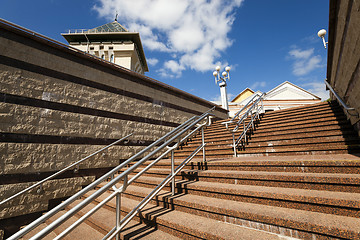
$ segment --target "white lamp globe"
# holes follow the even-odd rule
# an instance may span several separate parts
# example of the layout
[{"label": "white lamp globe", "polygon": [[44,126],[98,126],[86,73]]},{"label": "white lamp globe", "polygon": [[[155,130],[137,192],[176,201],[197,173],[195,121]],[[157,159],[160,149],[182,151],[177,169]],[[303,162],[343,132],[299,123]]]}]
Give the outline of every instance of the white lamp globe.
[{"label": "white lamp globe", "polygon": [[216,66],[215,70],[218,71],[220,71],[221,67],[220,66]]},{"label": "white lamp globe", "polygon": [[326,30],[324,29],[322,29],[318,31],[318,35],[321,39],[322,38],[326,35]]},{"label": "white lamp globe", "polygon": [[227,66],[225,69],[225,71],[229,72],[231,70],[230,66]]},{"label": "white lamp globe", "polygon": [[217,71],[214,71],[213,74],[214,77],[217,77],[218,73]]},{"label": "white lamp globe", "polygon": [[223,71],[225,72],[222,72],[222,76],[225,77],[227,76],[227,72]]}]

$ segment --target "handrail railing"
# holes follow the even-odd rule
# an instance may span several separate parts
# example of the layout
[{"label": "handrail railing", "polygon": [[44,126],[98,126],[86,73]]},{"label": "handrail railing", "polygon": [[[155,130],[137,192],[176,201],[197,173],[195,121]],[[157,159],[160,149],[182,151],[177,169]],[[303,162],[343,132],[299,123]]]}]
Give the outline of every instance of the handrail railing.
[{"label": "handrail railing", "polygon": [[88,159],[92,157],[117,144],[134,134],[132,133],[120,139],[115,141],[112,143],[93,153],[87,156],[68,166],[60,170],[46,178],[34,184],[23,190],[0,202],[0,206],[19,196],[39,186],[40,186],[40,190],[42,185],[42,184],[49,180],[50,180],[70,169],[74,168],[75,167],[74,171],[78,171],[78,165]]},{"label": "handrail railing", "polygon": [[[211,124],[211,116],[214,116],[209,112],[214,110],[214,107],[199,116],[194,116],[176,128],[154,142],[147,147],[99,178],[89,185],[31,223],[10,237],[9,239],[18,239],[25,235],[45,221],[56,214],[70,204],[81,197],[86,193],[93,189],[108,178],[112,179],[85,199],[58,218],[46,227],[33,236],[31,239],[37,239],[42,238],[48,234],[91,202],[106,191],[112,188],[115,191],[99,204],[57,236],[57,239],[63,237],[72,231],[77,226],[94,213],[109,201],[115,197],[117,205],[116,214],[116,227],[105,236],[106,239],[111,238],[119,233],[124,226],[151,200],[152,196],[154,196],[168,183],[172,180],[172,195],[175,191],[175,175],[203,148],[203,160],[206,161],[205,154],[205,146],[203,130],[205,126]],[[126,190],[127,186],[137,179],[139,176],[171,152],[171,177],[167,177],[160,186],[153,191],[151,196],[149,196],[139,204],[137,208],[129,213],[121,222],[120,217],[120,205],[121,193]],[[189,138],[198,132],[201,129],[203,143],[187,158],[183,162],[178,168],[174,169],[174,151]],[[128,181],[128,175],[132,173],[140,166],[150,159],[155,157],[159,152],[161,154],[153,161]],[[150,152],[143,157],[126,170],[115,177],[116,174],[125,167],[132,163],[147,152]],[[115,184],[121,181],[124,183],[121,187],[116,188]],[[206,120],[208,120],[204,123],[200,123]],[[152,150],[155,146],[156,149]],[[164,149],[167,149],[161,153]]]},{"label": "handrail railing", "polygon": [[260,96],[257,92],[247,103],[241,110],[239,110],[229,122],[233,122],[241,113],[242,112],[251,104],[253,103],[254,99]]},{"label": "handrail railing", "polygon": [[341,98],[335,91],[327,81],[327,79],[324,80],[324,81],[327,87],[331,91],[338,101],[343,107],[350,115],[356,116],[360,115],[358,113],[355,115],[350,112],[351,111],[355,111],[355,108],[351,108],[346,105],[342,100]]},{"label": "handrail railing", "polygon": [[[265,98],[266,93],[262,93],[261,95],[256,94],[256,95],[252,97],[248,103],[239,111],[235,114],[235,116],[229,121],[221,123],[224,124],[228,130],[232,133],[233,144],[232,145],[234,152],[234,157],[237,157],[237,149],[239,144],[244,137],[245,139],[245,143],[247,139],[247,132],[251,126],[253,130],[254,128],[254,120],[260,118],[260,112],[261,114],[264,110],[263,103],[264,96]],[[238,130],[241,125],[243,125],[243,131],[237,139],[235,139],[235,134]],[[242,112],[246,110],[247,108],[247,110],[241,117],[238,121],[235,121],[235,120],[235,118],[239,117]],[[245,120],[247,119],[250,114],[251,117],[249,122],[245,127]],[[235,127],[233,129],[229,129],[230,124],[234,123],[235,122]]]}]

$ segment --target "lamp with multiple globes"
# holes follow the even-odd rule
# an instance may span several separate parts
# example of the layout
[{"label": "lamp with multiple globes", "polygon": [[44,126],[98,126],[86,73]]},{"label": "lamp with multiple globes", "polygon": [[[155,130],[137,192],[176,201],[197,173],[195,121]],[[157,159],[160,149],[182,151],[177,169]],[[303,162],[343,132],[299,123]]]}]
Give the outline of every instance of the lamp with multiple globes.
[{"label": "lamp with multiple globes", "polygon": [[229,80],[230,80],[230,75],[229,73],[231,69],[229,66],[226,67],[224,73],[223,71],[220,77],[220,66],[217,66],[215,69],[214,73],[213,71],[213,75],[215,78],[215,84],[219,83],[220,88],[221,96],[222,107],[227,110],[229,110],[228,105],[227,95],[226,84],[227,86],[226,81]]}]

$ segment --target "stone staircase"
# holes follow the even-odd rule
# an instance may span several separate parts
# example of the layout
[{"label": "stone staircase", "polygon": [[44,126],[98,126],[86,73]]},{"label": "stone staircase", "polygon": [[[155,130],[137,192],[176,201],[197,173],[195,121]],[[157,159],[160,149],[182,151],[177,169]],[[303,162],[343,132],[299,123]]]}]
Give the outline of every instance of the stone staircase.
[{"label": "stone staircase", "polygon": [[[230,133],[221,129],[221,125],[216,123],[208,128],[205,134],[207,144],[206,151],[209,160],[204,163],[196,159],[189,163],[176,179],[176,194],[172,197],[170,185],[163,189],[125,229],[122,233],[121,239],[303,239],[360,239],[360,168],[359,139],[352,131],[341,111],[334,103],[323,103],[310,106],[268,113],[263,116],[247,144],[239,152],[242,156],[232,159],[231,137]],[[128,213],[170,173],[170,160],[164,159],[130,185],[122,195],[121,206],[122,215]],[[113,200],[92,216],[75,231],[68,235],[65,239],[100,239],[115,225],[115,201]],[[183,149],[176,152],[176,166],[182,161],[183,152],[190,152],[200,140],[199,136],[192,139]],[[69,225],[88,211],[89,205],[63,225]],[[93,206],[111,193],[106,192],[93,202]],[[57,230],[47,237],[51,239],[58,234]],[[52,218],[45,225],[51,222]]]},{"label": "stone staircase", "polygon": [[[254,155],[257,156],[319,154],[332,154],[360,152],[360,139],[347,120],[342,110],[336,102],[326,102],[304,107],[300,107],[266,113],[261,117],[261,121],[257,122],[253,132],[248,134],[248,141],[239,149],[238,153],[242,156]],[[206,129],[205,135],[206,149],[206,156],[209,158],[233,157],[232,138],[231,132],[227,131],[222,123],[228,120],[216,122]],[[197,136],[179,151],[174,155],[177,157],[184,157],[193,151],[201,142],[201,136]],[[239,131],[235,134],[235,138],[239,136],[241,132]],[[230,125],[229,129],[233,129],[234,125]]]}]

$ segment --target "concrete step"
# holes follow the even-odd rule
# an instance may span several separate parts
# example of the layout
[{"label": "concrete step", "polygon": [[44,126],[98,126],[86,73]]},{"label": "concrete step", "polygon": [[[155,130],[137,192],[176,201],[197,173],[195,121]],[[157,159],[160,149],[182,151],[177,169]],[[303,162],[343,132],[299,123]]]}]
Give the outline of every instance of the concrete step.
[{"label": "concrete step", "polygon": [[[182,239],[238,239],[240,235],[241,239],[281,239],[282,237],[277,234],[272,233],[228,223],[215,220],[210,218],[171,209],[149,203],[141,212],[137,217],[136,220],[146,223],[149,226],[154,226],[159,232],[159,230],[168,234],[171,234]],[[133,209],[138,204],[140,199],[136,200],[127,197],[124,193],[121,202],[121,210],[123,213],[127,213]],[[109,210],[115,215],[115,201],[110,201],[107,205]],[[96,200],[100,201],[106,197],[106,193]],[[162,236],[158,239],[173,239]],[[145,239],[149,239],[146,235]]]},{"label": "concrete step", "polygon": [[303,106],[291,108],[275,111],[267,112],[266,115],[270,117],[274,117],[284,115],[295,114],[303,112],[313,112],[320,111],[324,109],[332,109],[337,110],[341,109],[339,105],[334,101],[335,102],[328,103],[324,103],[314,104]]},{"label": "concrete step", "polygon": [[[68,239],[66,240],[77,239],[81,240],[98,239],[102,239],[103,235],[98,231],[90,226],[84,223],[82,224],[81,224],[69,234],[63,238],[61,239]],[[51,223],[63,215],[66,211],[64,210],[59,212],[53,216],[44,223],[42,224],[26,235],[25,235],[23,239],[29,239],[46,227]],[[69,219],[53,231],[43,238],[41,239],[53,239],[58,236],[58,235],[72,224],[78,220],[79,219],[75,216]]]},{"label": "concrete step", "polygon": [[310,109],[305,111],[292,113],[284,113],[275,115],[270,115],[267,113],[264,114],[261,119],[264,123],[268,123],[269,124],[271,123],[292,121],[310,119],[317,118],[321,118],[321,116],[328,117],[333,117],[341,119],[343,119],[343,112],[341,108],[334,109],[332,108],[325,108],[327,109],[316,110],[314,111]]},{"label": "concrete step", "polygon": [[[341,110],[336,112],[330,109],[329,110],[318,112],[314,112],[304,113],[300,115],[299,114],[292,116],[282,115],[276,118],[272,117],[267,117],[267,114],[262,115],[260,122],[261,126],[265,126],[269,128],[274,126],[291,125],[300,124],[298,123],[317,122],[313,120],[325,121],[329,121],[333,120],[340,121],[345,121],[346,118]],[[216,125],[212,127],[207,128],[212,131],[219,130],[226,127],[224,124],[221,125]],[[228,124],[229,128],[234,128],[236,123],[231,123],[233,124]],[[247,124],[249,120],[245,120],[245,124]]]},{"label": "concrete step", "polygon": [[[283,123],[289,123],[293,122],[309,120],[314,119],[318,119],[323,120],[328,117],[333,119],[342,120],[347,120],[343,113],[342,109],[340,107],[336,107],[322,106],[321,109],[316,108],[316,109],[310,106],[306,108],[302,108],[304,109],[299,112],[295,107],[294,110],[286,110],[267,113],[262,115],[261,119],[261,123],[268,126],[273,125],[277,125]],[[231,120],[230,119],[226,120],[218,121],[209,126],[207,130],[219,130],[225,127],[222,123]],[[230,124],[231,128],[235,126],[234,124]]]},{"label": "concrete step", "polygon": [[[291,127],[285,127],[277,129],[264,129],[260,127],[253,131],[248,131],[247,135],[250,135],[255,138],[262,137],[270,137],[268,136],[275,137],[280,135],[295,134],[302,134],[315,133],[325,131],[339,131],[342,136],[344,131],[354,136],[355,135],[354,131],[351,126],[347,125],[341,125],[334,123],[330,123],[322,122],[315,124],[311,124],[303,126],[302,125],[298,125]],[[206,131],[204,135],[205,136],[205,140],[210,141],[215,141],[219,139],[232,139],[232,133],[226,130],[215,132],[210,132]],[[201,140],[201,135],[198,134],[188,142],[195,142]],[[235,134],[236,138],[242,133],[242,129],[239,129]],[[294,136],[289,136],[290,138]]]},{"label": "concrete step", "polygon": [[[353,217],[360,218],[360,193],[355,193],[327,191],[313,190],[290,188],[271,187],[250,185],[231,184],[215,182],[209,182],[182,180],[176,180],[176,194],[188,194],[215,198],[232,200],[233,201],[254,203],[258,204],[304,210],[309,211]],[[142,176],[135,181],[135,185],[143,187],[153,188],[161,182],[162,178]],[[170,192],[170,185],[164,189]]]},{"label": "concrete step", "polygon": [[324,126],[339,125],[341,126],[349,124],[345,117],[340,118],[331,116],[323,115],[321,118],[317,117],[311,118],[307,118],[297,119],[290,121],[284,121],[286,120],[276,122],[268,123],[265,122],[261,120],[257,127],[257,128],[266,129],[273,129],[273,130],[292,127],[295,127],[300,125],[304,127],[317,126]]},{"label": "concrete step", "polygon": [[[316,144],[323,144],[334,143],[345,144],[349,145],[359,143],[360,141],[358,137],[353,137],[333,136],[323,136],[319,133],[314,136],[309,136],[305,135],[303,138],[301,135],[296,138],[287,138],[285,137],[281,139],[269,140],[263,140],[260,138],[253,140],[252,138],[249,142],[245,144],[243,148],[248,149],[261,147],[262,148],[272,146],[272,147],[291,146],[307,145]],[[207,150],[214,149],[218,149],[232,147],[232,140],[226,140],[228,141],[207,142],[206,148]],[[191,142],[188,144],[181,147],[181,151],[192,151],[198,147],[202,143],[198,142],[197,144]]]},{"label": "concrete step", "polygon": [[[288,156],[242,156],[235,158],[234,157],[228,158],[222,158],[206,161],[208,162],[202,162],[202,160],[194,159],[185,167],[185,169],[198,170],[202,170],[249,171],[285,172],[296,173],[328,173],[351,174],[360,174],[360,153],[355,154],[334,154],[330,155],[326,154],[320,155],[294,155],[290,157]],[[163,159],[155,165],[158,168],[165,168],[170,169],[171,163],[169,159]],[[175,166],[178,166],[185,158],[175,158]],[[143,165],[145,166],[151,163],[150,160]]]},{"label": "concrete step", "polygon": [[[36,228],[29,233],[24,236],[25,237],[23,237],[19,239],[27,240],[31,238],[41,231],[43,229],[48,226],[46,223],[43,223],[41,224]],[[55,238],[57,235],[53,232],[52,232],[43,238],[42,239],[46,240],[50,240]]]},{"label": "concrete step", "polygon": [[[321,105],[314,104],[301,107],[297,107],[289,109],[282,110],[269,112],[263,115],[262,119],[265,121],[271,121],[271,119],[277,121],[278,119],[289,118],[298,118],[302,116],[312,115],[327,112],[329,113],[332,112],[336,114],[340,114],[343,115],[343,112],[340,106],[336,104],[329,104],[325,103],[327,104],[319,104]],[[219,125],[222,123],[231,120],[230,119],[226,120],[217,121],[215,125]]]},{"label": "concrete step", "polygon": [[[238,171],[234,170],[230,171],[226,170],[197,170],[185,169],[175,178],[178,179],[196,181],[225,183],[232,184],[249,185],[290,188],[297,188],[315,190],[351,192],[360,193],[360,174],[319,173],[305,173],[283,172],[255,171]],[[143,175],[146,176],[164,178],[170,173],[170,169],[160,168],[152,168]],[[135,173],[139,172],[143,168],[139,168]]]},{"label": "concrete step", "polygon": [[[251,147],[245,146],[245,148],[239,149],[237,151],[238,155],[270,156],[277,155],[306,155],[310,154],[314,155],[319,154],[328,154],[351,153],[356,153],[360,152],[360,143],[354,142],[347,143],[341,142],[326,142],[322,143],[320,142],[318,143],[305,144],[289,145],[276,146],[256,147]],[[222,146],[218,147],[214,146],[211,148],[206,146],[206,157],[210,158],[221,157],[230,157],[234,155],[233,149],[230,145],[226,147]],[[187,157],[193,152],[193,148],[184,148],[180,151],[176,151],[174,155],[177,157]],[[201,157],[203,152],[200,152],[196,156]]]},{"label": "concrete step", "polygon": [[[264,126],[261,122],[258,126],[255,127],[254,134],[259,135],[266,133],[279,134],[286,132],[289,132],[301,130],[303,132],[313,131],[313,129],[320,130],[336,129],[347,130],[351,130],[354,132],[350,125],[349,125],[347,121],[329,120],[315,119],[309,122],[296,122],[288,124],[283,124],[273,125],[272,127],[268,127]],[[225,136],[232,137],[232,133],[225,128],[214,131],[206,130],[205,135],[205,139],[214,138]],[[241,126],[235,135],[239,135],[243,128]],[[198,135],[192,139],[196,140],[201,138],[201,135]]]},{"label": "concrete step", "polygon": [[[319,144],[323,143],[323,139],[328,139],[324,141],[329,143],[329,139],[333,138],[333,139],[337,138],[336,143],[340,139],[344,139],[344,143],[355,144],[360,141],[360,138],[354,134],[354,132],[350,130],[340,130],[338,126],[332,127],[326,127],[325,131],[324,128],[308,128],[306,133],[302,128],[293,130],[263,133],[259,133],[255,132],[251,135],[248,135],[248,145],[256,144],[260,144],[266,142],[272,142],[276,143],[287,142],[289,143],[294,142],[311,142],[315,144],[318,141]],[[232,137],[229,133],[210,137],[205,135],[205,142],[211,145],[216,145],[223,146],[227,149],[232,143]],[[180,148],[183,149],[187,147],[196,146],[200,144],[200,139],[194,139],[187,142],[188,143]],[[235,135],[236,139],[240,133]]]},{"label": "concrete step", "polygon": [[[171,239],[180,239],[172,235],[157,229],[153,226],[145,224],[135,220],[129,221],[129,223],[120,234],[120,239]],[[87,240],[90,239],[102,239],[115,225],[116,215],[114,210],[115,206],[115,200],[113,198],[114,208],[107,206],[102,208],[95,213],[86,220],[87,221],[79,226],[86,224],[94,230],[95,228],[101,235],[98,237],[94,237],[88,236]],[[80,217],[96,206],[97,201],[95,201],[88,205],[80,211],[77,215],[77,217]],[[74,232],[72,232],[72,239],[77,239],[78,235],[81,235]],[[78,200],[69,206],[69,209],[73,207],[82,200]],[[82,232],[82,235],[86,236],[89,232]],[[126,212],[122,211],[122,215],[124,216]]]},{"label": "concrete step", "polygon": [[[321,239],[329,237],[344,238],[356,238],[360,236],[358,229],[360,225],[360,219],[358,218],[334,215],[308,211],[250,203],[233,201],[232,200],[186,194],[181,194],[173,196],[167,191],[162,191],[153,199],[152,204],[174,211],[180,211],[220,221],[252,228],[258,229],[263,231],[272,232],[285,236],[306,239]],[[139,201],[149,193],[151,189],[143,187],[131,186],[124,195],[129,198]],[[192,218],[186,220],[192,222]],[[242,238],[240,234],[237,239]]]},{"label": "concrete step", "polygon": [[[250,143],[264,142],[267,141],[290,140],[304,139],[310,138],[329,137],[341,137],[345,138],[350,137],[357,137],[353,130],[344,131],[333,129],[318,131],[314,131],[308,132],[304,134],[297,133],[289,134],[281,134],[270,136],[263,134],[263,136],[258,136],[258,134],[253,134],[248,137],[252,139]],[[221,137],[211,138],[205,138],[208,144],[231,145],[232,143],[232,137],[226,136]],[[203,141],[199,138],[197,138],[187,142],[187,146],[198,145]]]}]

